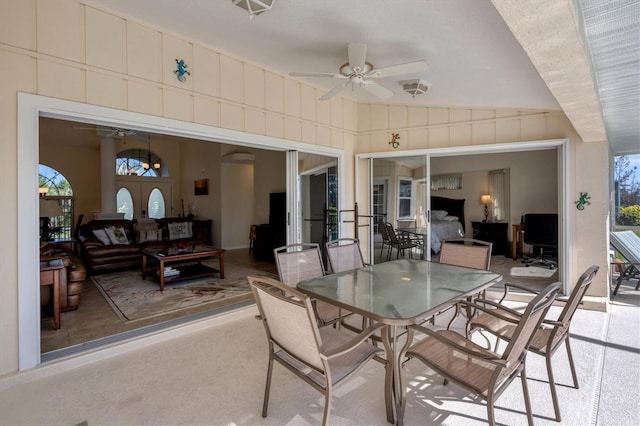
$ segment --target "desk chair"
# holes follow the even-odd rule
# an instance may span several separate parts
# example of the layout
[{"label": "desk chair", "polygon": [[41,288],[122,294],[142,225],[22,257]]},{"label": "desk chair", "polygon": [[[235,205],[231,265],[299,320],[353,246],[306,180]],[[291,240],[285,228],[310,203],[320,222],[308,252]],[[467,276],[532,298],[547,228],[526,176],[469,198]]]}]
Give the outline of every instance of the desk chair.
[{"label": "desk chair", "polygon": [[536,264],[540,264],[549,268],[553,269],[558,267],[557,259],[558,243],[558,214],[539,214],[525,214],[523,226],[524,230],[524,243],[533,246],[534,257],[523,260],[526,266],[530,266]]}]

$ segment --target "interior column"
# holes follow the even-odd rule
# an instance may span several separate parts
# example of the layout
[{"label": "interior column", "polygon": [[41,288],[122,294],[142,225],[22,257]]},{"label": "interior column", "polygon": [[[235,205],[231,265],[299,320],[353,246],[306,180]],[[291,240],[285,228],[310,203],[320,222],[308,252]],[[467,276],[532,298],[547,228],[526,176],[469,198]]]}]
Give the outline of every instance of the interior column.
[{"label": "interior column", "polygon": [[107,137],[102,137],[100,146],[101,164],[101,213],[116,213],[116,180],[115,171],[116,149],[116,143],[115,139]]}]

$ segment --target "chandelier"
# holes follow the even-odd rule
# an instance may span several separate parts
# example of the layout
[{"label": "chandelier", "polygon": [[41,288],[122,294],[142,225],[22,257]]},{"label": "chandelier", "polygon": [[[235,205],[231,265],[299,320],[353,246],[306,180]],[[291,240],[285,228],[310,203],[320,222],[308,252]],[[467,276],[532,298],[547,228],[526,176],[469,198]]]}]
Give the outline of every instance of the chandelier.
[{"label": "chandelier", "polygon": [[148,143],[147,157],[147,161],[142,163],[142,166],[145,171],[148,171],[152,166],[154,170],[158,171],[161,167],[160,161],[156,159],[156,161],[152,163],[151,158],[150,139],[150,135],[147,135]]}]

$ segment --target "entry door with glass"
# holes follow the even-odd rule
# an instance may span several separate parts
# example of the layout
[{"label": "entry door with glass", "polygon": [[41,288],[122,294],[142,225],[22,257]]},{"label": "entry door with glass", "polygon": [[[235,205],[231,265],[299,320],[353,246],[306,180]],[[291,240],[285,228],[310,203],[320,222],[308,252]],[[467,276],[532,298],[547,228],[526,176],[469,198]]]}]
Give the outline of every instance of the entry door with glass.
[{"label": "entry door with glass", "polygon": [[125,219],[131,219],[144,217],[157,218],[169,217],[173,215],[171,202],[172,198],[172,182],[150,182],[147,180],[119,179],[116,184],[118,189],[116,194],[117,212],[125,214]]}]

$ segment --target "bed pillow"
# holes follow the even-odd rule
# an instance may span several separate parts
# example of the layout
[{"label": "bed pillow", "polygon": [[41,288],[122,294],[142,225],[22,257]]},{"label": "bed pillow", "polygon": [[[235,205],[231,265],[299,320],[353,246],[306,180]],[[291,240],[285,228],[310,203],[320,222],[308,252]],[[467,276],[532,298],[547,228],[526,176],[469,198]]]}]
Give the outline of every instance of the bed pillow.
[{"label": "bed pillow", "polygon": [[128,245],[129,243],[125,230],[121,227],[119,228],[113,227],[105,228],[106,233],[111,241],[112,244],[117,245]]},{"label": "bed pillow", "polygon": [[455,216],[448,215],[444,217],[443,220],[448,221],[459,221],[459,218],[456,216]]},{"label": "bed pillow", "polygon": [[95,236],[101,242],[105,245],[110,245],[112,244],[107,234],[105,229],[94,229],[96,230],[92,230],[92,232]]},{"label": "bed pillow", "polygon": [[432,210],[431,215],[433,220],[444,220],[444,219],[448,214],[448,212],[443,210]]},{"label": "bed pillow", "polygon": [[169,235],[169,240],[182,239],[186,238],[190,238],[193,236],[192,229],[192,222],[188,221],[184,222],[176,222],[168,223],[167,227]]}]

